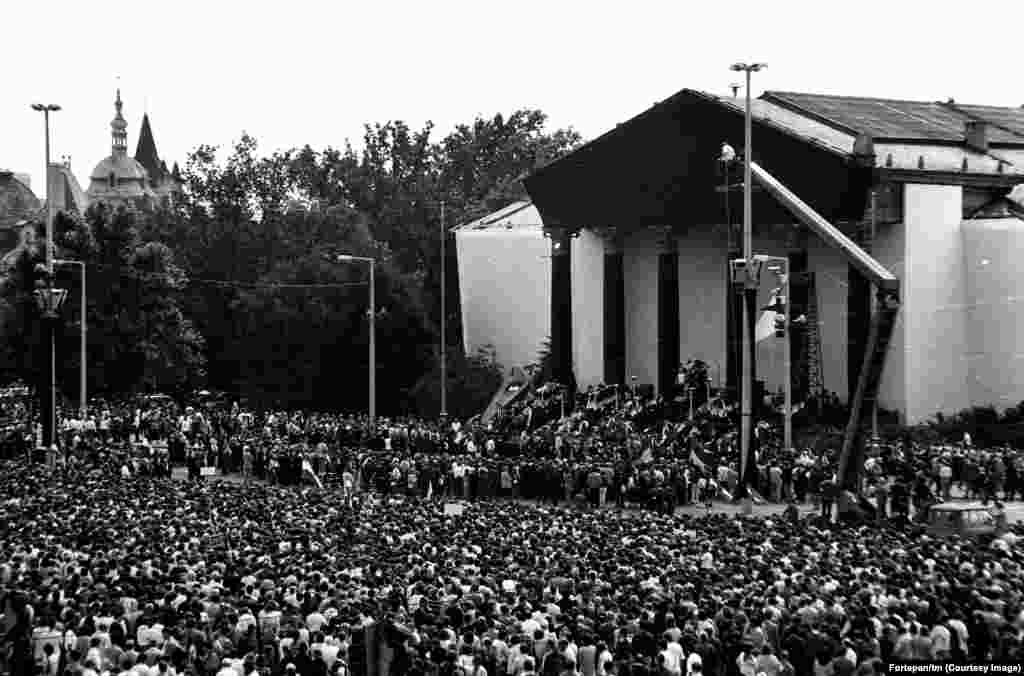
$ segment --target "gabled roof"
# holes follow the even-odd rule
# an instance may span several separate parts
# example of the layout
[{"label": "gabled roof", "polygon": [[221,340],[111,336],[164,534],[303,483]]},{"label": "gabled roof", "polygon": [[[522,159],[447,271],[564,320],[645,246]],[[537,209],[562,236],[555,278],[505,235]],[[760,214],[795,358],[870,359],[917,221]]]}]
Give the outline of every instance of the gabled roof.
[{"label": "gabled roof", "polygon": [[148,114],[144,114],[137,147],[135,154],[135,158],[148,172],[152,180],[157,181],[161,178],[161,163],[157,152]]},{"label": "gabled roof", "polygon": [[839,130],[854,134],[865,134],[877,140],[961,143],[965,141],[965,126],[968,121],[984,121],[990,124],[989,139],[993,145],[1024,145],[1024,109],[989,106],[966,106],[953,103],[930,102],[775,91],[766,91],[760,99],[802,114]]}]

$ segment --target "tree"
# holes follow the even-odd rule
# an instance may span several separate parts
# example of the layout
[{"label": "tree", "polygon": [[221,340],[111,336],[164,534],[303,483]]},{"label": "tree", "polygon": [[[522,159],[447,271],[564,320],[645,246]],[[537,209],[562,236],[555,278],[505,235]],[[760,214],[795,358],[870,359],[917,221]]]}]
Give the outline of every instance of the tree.
[{"label": "tree", "polygon": [[[142,241],[167,243],[193,281],[183,307],[205,337],[210,385],[256,398],[306,405],[361,408],[366,405],[367,340],[365,268],[336,263],[337,253],[371,256],[377,260],[377,304],[378,398],[383,412],[398,407],[435,366],[440,322],[440,202],[447,202],[447,226],[462,222],[466,216],[523,197],[521,178],[533,168],[574,146],[580,139],[572,130],[544,131],[545,117],[538,111],[520,111],[507,118],[478,119],[436,143],[430,122],[416,131],[400,120],[365,126],[363,150],[307,147],[260,156],[256,140],[245,134],[221,160],[216,147],[198,146],[185,167],[185,200],[139,224]],[[448,246],[448,351],[459,353],[457,266],[455,246]],[[472,175],[474,186],[461,180]]]},{"label": "tree", "polygon": [[397,412],[401,393],[413,385],[430,359],[431,335],[416,287],[395,266],[387,249],[370,239],[364,219],[355,212],[340,206],[321,213],[294,213],[285,218],[291,232],[302,230],[330,234],[290,260],[281,260],[269,274],[260,277],[260,287],[241,291],[236,308],[244,318],[245,345],[238,345],[238,354],[246,354],[248,362],[241,371],[251,375],[241,385],[249,398],[323,408],[361,409],[366,408],[369,328],[367,317],[367,273],[364,265],[340,264],[335,258],[342,252],[376,259],[376,321],[378,401],[382,410]]},{"label": "tree", "polygon": [[0,381],[9,382],[21,379],[27,382],[38,383],[43,376],[44,359],[48,358],[41,348],[44,343],[36,300],[33,295],[35,288],[36,266],[44,261],[44,250],[39,244],[42,240],[43,224],[35,220],[30,226],[35,237],[31,237],[24,248],[17,254],[10,268],[6,270],[0,288],[0,333],[3,337],[0,347]]},{"label": "tree", "polygon": [[[483,412],[503,382],[502,368],[496,361],[493,348],[486,346],[480,348],[476,354],[467,357],[457,353],[449,357],[446,402],[449,415],[463,420]],[[423,376],[409,392],[409,406],[420,415],[433,417],[440,414],[441,371],[439,361],[435,359],[431,370]]]},{"label": "tree", "polygon": [[[441,201],[445,203],[447,228],[470,220],[527,197],[522,179],[533,170],[571,151],[582,141],[574,130],[545,130],[546,116],[538,110],[519,110],[508,116],[481,117],[460,126],[438,143],[430,143],[431,123],[414,133],[404,122],[394,121],[365,127],[364,149],[359,155],[348,145],[343,152],[329,148],[319,153],[308,147],[291,154],[297,190],[311,203],[332,204],[343,202],[367,215],[373,236],[394,251],[396,267],[417,281],[433,334],[440,333],[440,275]],[[456,248],[449,243],[446,260],[448,349],[457,354],[461,345]]]},{"label": "tree", "polygon": [[[91,392],[117,393],[141,390],[179,391],[202,384],[205,373],[205,344],[201,334],[183,314],[180,301],[190,281],[184,271],[176,264],[173,251],[165,244],[140,240],[138,225],[147,218],[122,208],[115,210],[101,204],[90,208],[83,219],[61,214],[56,229],[60,257],[85,262],[87,279],[88,345],[88,363],[102,367],[89,369]],[[80,328],[69,321],[73,312],[80,317],[80,309],[74,311],[67,309],[76,303],[81,282],[77,271],[68,269],[59,277],[60,285],[69,289],[69,300],[64,309],[65,324],[58,337],[62,368],[58,376],[64,392],[77,392],[79,360],[78,336]]]}]

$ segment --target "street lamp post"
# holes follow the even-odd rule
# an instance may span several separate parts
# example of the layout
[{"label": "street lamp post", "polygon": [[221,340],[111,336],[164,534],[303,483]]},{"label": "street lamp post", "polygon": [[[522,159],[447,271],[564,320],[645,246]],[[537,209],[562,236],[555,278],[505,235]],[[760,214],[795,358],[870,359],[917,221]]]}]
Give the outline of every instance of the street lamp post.
[{"label": "street lamp post", "polygon": [[85,420],[87,413],[87,304],[86,281],[86,270],[85,263],[81,261],[56,260],[55,265],[72,266],[78,266],[80,270],[81,282],[80,302],[81,312],[80,340],[80,420]]},{"label": "street lamp post", "polygon": [[56,441],[56,362],[55,331],[56,313],[59,308],[53,287],[54,261],[54,226],[53,209],[55,198],[51,179],[50,162],[50,134],[49,117],[50,113],[60,111],[61,107],[55,104],[32,104],[31,109],[44,114],[45,151],[45,166],[44,179],[46,186],[46,270],[48,282],[45,293],[47,297],[45,301],[39,295],[41,308],[45,317],[44,321],[49,347],[49,372],[47,386],[47,400],[43,418],[43,444],[48,450]]},{"label": "street lamp post", "polygon": [[375,259],[368,257],[363,257],[347,255],[338,255],[336,261],[341,262],[363,262],[369,265],[369,377],[368,387],[369,391],[368,411],[371,434],[375,434],[376,408],[376,354],[375,321],[376,317],[375,296]]},{"label": "street lamp post", "polygon": [[441,227],[441,323],[440,329],[441,349],[440,360],[441,370],[440,415],[442,422],[447,421],[447,353],[446,330],[447,323],[446,306],[446,243],[447,233],[445,225],[445,210],[446,204],[443,200],[440,205]]},{"label": "street lamp post", "polygon": [[[752,424],[753,354],[750,322],[751,312],[749,297],[749,284],[742,309],[742,341],[743,345],[741,395],[741,483],[746,487],[749,471],[747,465],[751,461],[750,454]],[[744,185],[743,258],[749,263],[752,259],[752,186],[751,163],[752,159],[751,74],[767,66],[762,63],[736,63],[731,66],[731,70],[744,73],[746,81],[744,164]],[[750,509],[749,500],[745,505],[745,509]]]}]

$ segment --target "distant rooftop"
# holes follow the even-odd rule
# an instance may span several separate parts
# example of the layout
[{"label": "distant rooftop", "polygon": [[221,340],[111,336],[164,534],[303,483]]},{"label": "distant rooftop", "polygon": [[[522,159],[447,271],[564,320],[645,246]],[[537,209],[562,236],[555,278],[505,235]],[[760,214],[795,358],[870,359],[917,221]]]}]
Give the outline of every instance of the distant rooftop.
[{"label": "distant rooftop", "polygon": [[877,140],[940,142],[962,143],[965,139],[965,125],[969,121],[984,122],[989,125],[989,140],[994,145],[1024,146],[1024,108],[1015,108],[959,104],[952,100],[945,102],[925,102],[863,97],[814,94],[777,91],[766,91],[760,99],[815,119],[838,130],[853,134],[866,134]]}]

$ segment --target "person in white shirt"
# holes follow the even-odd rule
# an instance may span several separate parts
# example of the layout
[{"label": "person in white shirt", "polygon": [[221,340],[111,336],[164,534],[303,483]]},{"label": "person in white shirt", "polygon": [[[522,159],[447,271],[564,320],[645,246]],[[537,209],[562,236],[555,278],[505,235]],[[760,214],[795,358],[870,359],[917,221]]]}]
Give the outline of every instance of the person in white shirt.
[{"label": "person in white shirt", "polygon": [[602,643],[597,646],[598,658],[597,656],[596,672],[599,676],[603,676],[607,671],[608,666],[613,662],[613,656],[605,644]]},{"label": "person in white shirt", "polygon": [[939,622],[933,628],[930,633],[931,647],[932,658],[937,661],[945,660],[950,658],[951,644],[951,638],[950,631],[943,623]]},{"label": "person in white shirt", "polygon": [[[966,656],[969,637],[969,633],[962,614],[959,611],[954,614],[953,618],[948,621],[948,626],[951,632],[956,632],[959,638],[960,651]],[[953,655],[954,659],[962,656]],[[952,651],[952,634],[950,637]]]},{"label": "person in white shirt", "polygon": [[693,674],[698,674],[702,673],[702,660],[700,654],[693,652],[686,658],[685,669],[686,667],[685,676],[693,676]]},{"label": "person in white shirt", "polygon": [[681,663],[680,654],[670,648],[667,641],[661,640],[661,649],[659,655],[663,662],[665,671],[671,676],[681,676],[681,671],[682,667]]},{"label": "person in white shirt", "polygon": [[238,676],[238,673],[233,669],[231,660],[225,657],[222,661],[220,670],[217,672],[216,676]]}]

